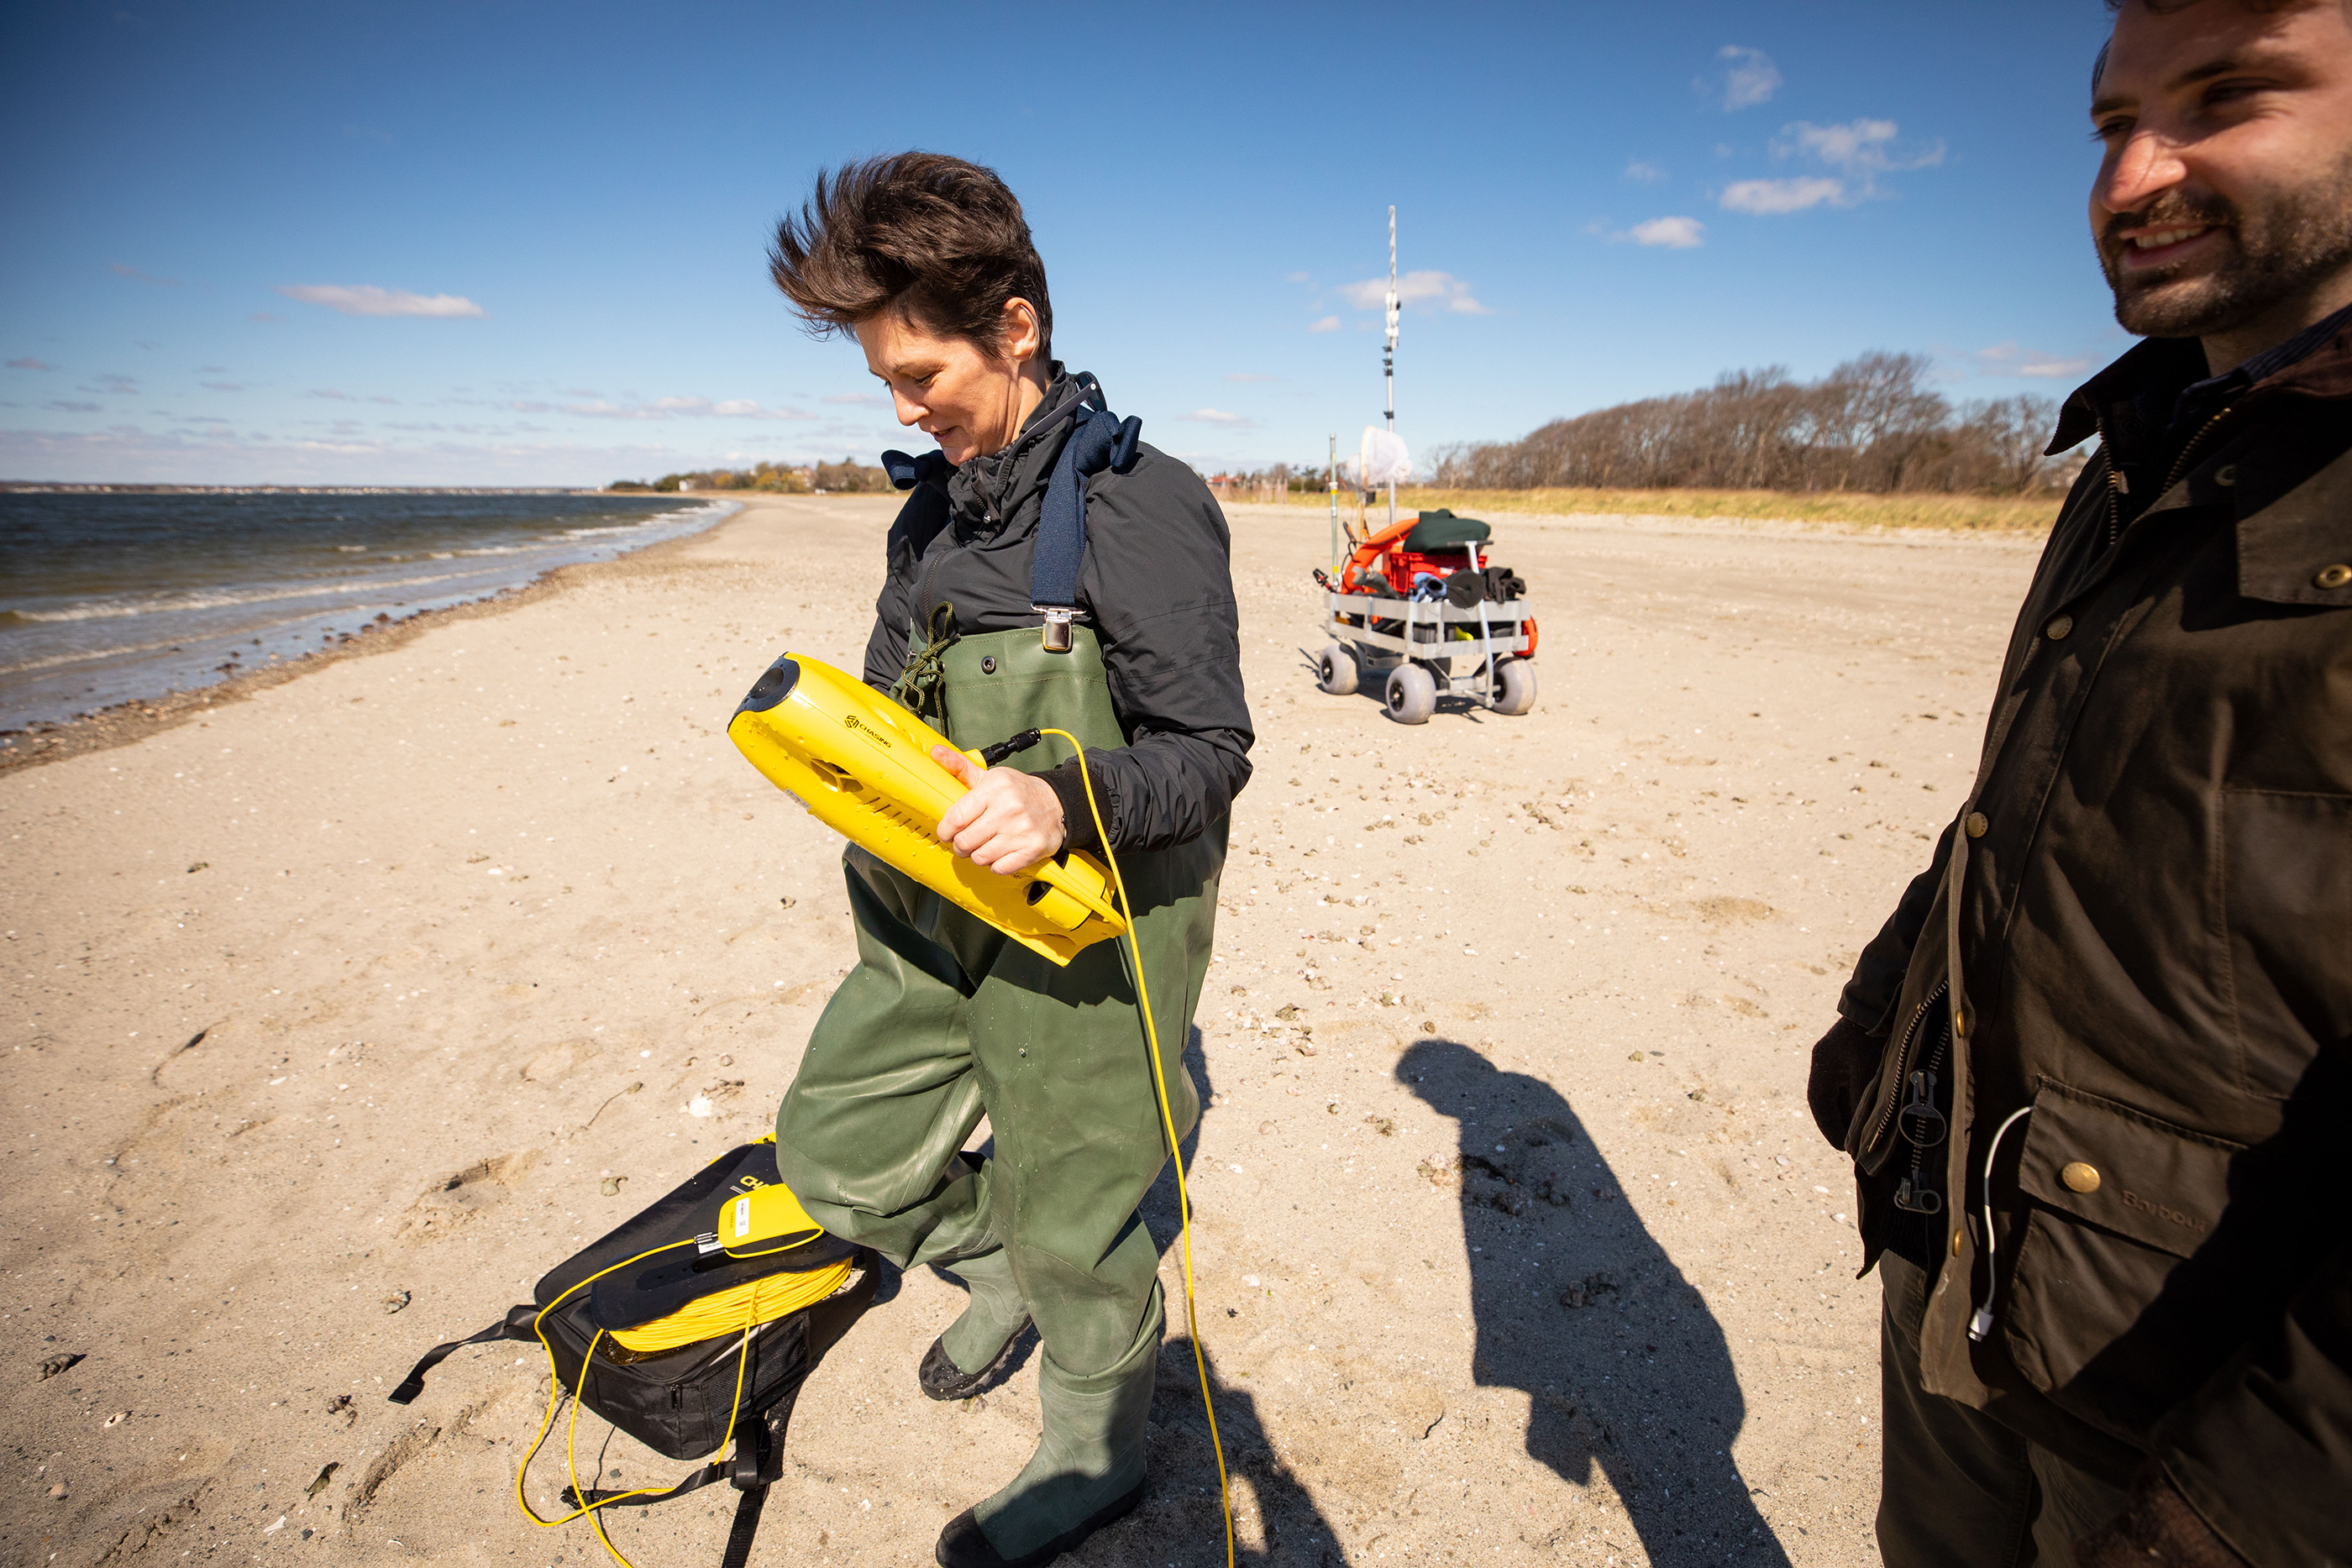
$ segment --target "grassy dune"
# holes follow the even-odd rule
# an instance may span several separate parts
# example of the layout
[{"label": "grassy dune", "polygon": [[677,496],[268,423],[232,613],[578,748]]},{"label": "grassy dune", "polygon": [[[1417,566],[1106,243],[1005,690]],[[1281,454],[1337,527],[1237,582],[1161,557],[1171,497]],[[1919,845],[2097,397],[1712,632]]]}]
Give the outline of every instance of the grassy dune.
[{"label": "grassy dune", "polygon": [[[2054,493],[2021,497],[1958,495],[1662,489],[1542,488],[1525,490],[1465,490],[1413,487],[1399,491],[1400,512],[1439,507],[1473,516],[1490,512],[1631,515],[1795,521],[1864,527],[1927,528],[1969,531],[2042,532],[2053,524],[2062,498]],[[1292,495],[1290,504],[1324,507],[1323,495]]]}]

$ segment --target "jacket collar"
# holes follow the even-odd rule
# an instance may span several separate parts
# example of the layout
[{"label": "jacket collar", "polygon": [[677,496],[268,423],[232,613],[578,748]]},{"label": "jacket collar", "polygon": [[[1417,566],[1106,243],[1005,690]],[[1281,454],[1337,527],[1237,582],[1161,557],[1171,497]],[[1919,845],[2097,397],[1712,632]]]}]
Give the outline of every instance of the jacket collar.
[{"label": "jacket collar", "polygon": [[[2098,434],[2111,440],[2148,424],[2149,392],[2160,389],[2168,397],[2205,378],[2207,363],[2200,344],[2194,339],[2146,339],[2079,387],[2067,399],[2046,454],[2055,455]],[[2243,395],[2292,393],[2324,399],[2352,395],[2352,323],[2346,323],[2319,346],[2255,384]]]},{"label": "jacket collar", "polygon": [[953,516],[960,532],[970,534],[995,528],[1045,487],[1072,427],[1067,406],[1082,396],[1075,380],[1058,360],[1049,363],[1049,384],[1036,409],[1027,417],[1015,439],[998,453],[970,458],[949,476],[948,492]]}]

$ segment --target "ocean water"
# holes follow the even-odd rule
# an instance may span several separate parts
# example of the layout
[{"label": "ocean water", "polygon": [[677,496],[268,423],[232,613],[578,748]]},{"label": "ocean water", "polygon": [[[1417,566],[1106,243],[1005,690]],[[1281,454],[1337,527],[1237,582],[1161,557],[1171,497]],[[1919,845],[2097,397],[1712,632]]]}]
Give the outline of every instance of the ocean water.
[{"label": "ocean water", "polygon": [[477,600],[530,581],[557,566],[608,558],[706,527],[736,509],[731,504],[667,496],[405,493],[68,494],[0,492],[0,733],[207,684],[310,652],[377,621]]}]

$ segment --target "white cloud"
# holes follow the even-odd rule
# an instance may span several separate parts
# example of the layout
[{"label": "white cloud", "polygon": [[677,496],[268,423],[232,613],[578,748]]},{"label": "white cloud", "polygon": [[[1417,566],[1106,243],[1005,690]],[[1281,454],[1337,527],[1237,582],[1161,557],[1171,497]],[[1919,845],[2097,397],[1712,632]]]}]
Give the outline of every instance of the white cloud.
[{"label": "white cloud", "polygon": [[1280,382],[1281,378],[1268,374],[1250,372],[1228,372],[1223,379],[1228,382],[1244,383],[1269,383]]},{"label": "white cloud", "polygon": [[892,399],[887,394],[869,392],[858,392],[824,396],[820,401],[829,404],[866,406],[887,408],[893,406]]},{"label": "white cloud", "polygon": [[1981,373],[1989,375],[2008,375],[2041,379],[2069,379],[2080,376],[2092,367],[2088,358],[2063,358],[2042,350],[2021,348],[2013,340],[1976,351],[1973,357],[1983,366]]},{"label": "white cloud", "polygon": [[1898,141],[1899,128],[1894,120],[1864,118],[1842,124],[1820,125],[1801,121],[1785,126],[1770,145],[1775,159],[1802,157],[1815,162],[1836,172],[1733,182],[1717,197],[1724,209],[1760,215],[1786,214],[1824,205],[1845,207],[1888,194],[1878,183],[1881,175],[1936,166],[1943,161],[1945,149],[1940,140],[1907,147]]},{"label": "white cloud", "polygon": [[1644,246],[1673,248],[1696,248],[1703,245],[1704,224],[1692,216],[1660,216],[1634,225],[1623,235],[1612,237],[1625,239]]},{"label": "white cloud", "polygon": [[467,298],[446,294],[429,297],[371,286],[276,286],[274,292],[299,301],[323,306],[351,317],[418,317],[446,319],[486,317],[487,311]]},{"label": "white cloud", "polygon": [[1664,181],[1668,177],[1667,171],[1654,163],[1640,160],[1635,160],[1629,162],[1623,172],[1624,178],[1644,183],[1654,183]]},{"label": "white cloud", "polygon": [[1852,204],[1845,184],[1838,179],[1818,176],[1804,176],[1777,179],[1756,179],[1738,182],[1727,187],[1718,200],[1726,210],[1761,215],[1780,214],[1802,211],[1825,203],[1840,205]]},{"label": "white cloud", "polygon": [[1770,57],[1759,49],[1728,44],[1717,51],[1717,58],[1728,63],[1722,83],[1722,108],[1727,112],[1767,103],[1783,81],[1781,73]]},{"label": "white cloud", "polygon": [[1245,415],[1211,408],[1202,408],[1190,413],[1172,416],[1180,422],[1202,423],[1229,428],[1245,428],[1254,426],[1256,423]]},{"label": "white cloud", "polygon": [[[1402,274],[1396,281],[1402,305],[1454,313],[1479,315],[1494,313],[1474,297],[1469,284],[1444,271],[1423,270]],[[1375,278],[1344,285],[1338,292],[1358,309],[1383,309],[1388,284],[1387,278]]]},{"label": "white cloud", "polygon": [[1286,281],[1304,284],[1311,281],[1311,275],[1304,271],[1294,271],[1286,275]]},{"label": "white cloud", "polygon": [[45,371],[54,371],[58,367],[32,357],[28,356],[7,361],[7,368],[20,370]]},{"label": "white cloud", "polygon": [[1309,324],[1307,330],[1311,333],[1326,333],[1339,330],[1342,324],[1340,319],[1335,315],[1324,317]]},{"label": "white cloud", "polygon": [[1772,147],[1777,157],[1798,152],[1813,157],[1828,166],[1865,181],[1872,175],[1936,166],[1943,161],[1945,147],[1939,140],[1907,151],[1897,147],[1898,126],[1894,120],[1865,119],[1822,127],[1801,121],[1785,127]]},{"label": "white cloud", "polygon": [[557,405],[538,402],[514,401],[505,405],[515,412],[526,413],[566,413],[579,417],[635,421],[654,421],[676,418],[741,418],[769,421],[805,421],[816,417],[799,410],[769,408],[752,400],[737,399],[719,401],[691,396],[666,396],[650,402],[616,403],[602,398],[583,402]]},{"label": "white cloud", "polygon": [[119,262],[110,264],[110,269],[115,275],[160,287],[175,287],[180,286],[179,280],[151,275],[138,268]]}]

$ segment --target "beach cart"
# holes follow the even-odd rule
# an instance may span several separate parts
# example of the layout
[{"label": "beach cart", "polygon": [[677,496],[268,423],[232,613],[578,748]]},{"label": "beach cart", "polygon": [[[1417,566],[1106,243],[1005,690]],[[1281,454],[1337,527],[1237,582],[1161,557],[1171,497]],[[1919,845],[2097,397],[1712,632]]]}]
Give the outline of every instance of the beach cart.
[{"label": "beach cart", "polygon": [[1491,533],[1487,523],[1436,508],[1402,519],[1358,543],[1337,579],[1318,570],[1330,640],[1318,658],[1318,685],[1326,694],[1347,695],[1378,681],[1388,717],[1402,724],[1425,724],[1444,695],[1465,698],[1473,706],[1508,715],[1525,715],[1535,706],[1538,628],[1521,580],[1507,569],[1488,565],[1486,550]]}]

